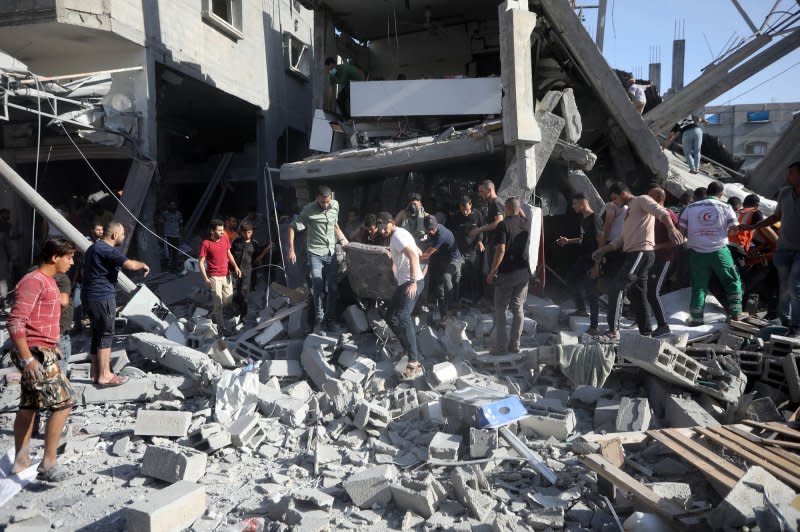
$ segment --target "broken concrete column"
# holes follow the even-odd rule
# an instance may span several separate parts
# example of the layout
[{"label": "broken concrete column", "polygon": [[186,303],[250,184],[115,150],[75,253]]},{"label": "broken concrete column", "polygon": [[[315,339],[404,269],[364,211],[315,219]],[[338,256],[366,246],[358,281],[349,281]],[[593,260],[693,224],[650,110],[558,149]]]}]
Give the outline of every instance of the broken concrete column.
[{"label": "broken concrete column", "polygon": [[565,121],[564,133],[567,140],[574,143],[578,142],[582,134],[582,124],[581,115],[575,101],[574,92],[572,88],[567,88],[562,91],[562,97],[560,100],[560,106],[561,114]]},{"label": "broken concrete column", "polygon": [[134,432],[135,436],[185,437],[191,422],[192,417],[191,412],[175,411],[147,410],[140,409],[137,413],[136,422]]},{"label": "broken concrete column", "polygon": [[391,485],[396,481],[397,471],[394,465],[387,464],[365,468],[355,473],[342,482],[342,486],[355,505],[361,508],[369,508],[376,506],[386,507],[392,498]]},{"label": "broken concrete column", "polygon": [[322,389],[323,384],[328,380],[337,378],[337,373],[335,369],[328,361],[329,355],[325,352],[325,347],[328,346],[332,349],[336,346],[336,340],[325,337],[312,334],[306,337],[301,354],[300,359],[303,368],[308,376],[317,387],[318,389]]},{"label": "broken concrete column", "polygon": [[147,497],[125,508],[126,525],[129,532],[170,532],[188,528],[206,511],[206,493],[204,487],[193,482],[181,480],[161,490],[153,492]]},{"label": "broken concrete column", "polygon": [[220,339],[213,343],[212,346],[208,349],[207,354],[211,359],[219,363],[224,368],[236,368],[236,361],[228,348],[227,343],[225,340]]},{"label": "broken concrete column", "polygon": [[176,449],[150,445],[146,450],[142,462],[141,470],[142,474],[171,483],[183,480],[195,482],[201,479],[205,474],[208,454],[190,449]]},{"label": "broken concrete column", "polygon": [[221,376],[222,370],[220,364],[210,359],[206,354],[151,333],[136,333],[129,336],[126,346],[128,350],[137,352],[144,357],[172,370],[195,379],[203,386],[209,386]]}]

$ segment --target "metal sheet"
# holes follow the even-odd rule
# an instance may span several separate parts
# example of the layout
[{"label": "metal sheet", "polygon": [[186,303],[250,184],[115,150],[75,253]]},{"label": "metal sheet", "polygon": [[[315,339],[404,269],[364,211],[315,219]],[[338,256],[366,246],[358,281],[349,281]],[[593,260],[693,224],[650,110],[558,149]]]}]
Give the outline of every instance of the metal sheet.
[{"label": "metal sheet", "polygon": [[499,114],[501,110],[501,79],[494,78],[432,79],[383,81],[351,82],[351,114],[355,117],[399,116],[430,116]]}]

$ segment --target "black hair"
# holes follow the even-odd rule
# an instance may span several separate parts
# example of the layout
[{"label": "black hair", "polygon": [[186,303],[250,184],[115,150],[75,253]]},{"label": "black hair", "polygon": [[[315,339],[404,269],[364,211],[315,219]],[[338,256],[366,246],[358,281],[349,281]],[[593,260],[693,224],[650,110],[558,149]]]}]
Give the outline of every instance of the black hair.
[{"label": "black hair", "polygon": [[625,192],[630,192],[630,189],[626,183],[619,181],[617,181],[610,186],[608,190],[609,190],[609,194],[615,194],[620,195]]},{"label": "black hair", "polygon": [[208,229],[210,233],[211,232],[215,231],[217,227],[222,226],[224,227],[224,222],[220,219],[218,218],[214,218],[209,221]]},{"label": "black hair", "polygon": [[693,201],[698,201],[705,200],[708,196],[708,192],[706,188],[704,187],[699,187],[694,190],[693,195],[692,197]]},{"label": "black hair", "polygon": [[800,161],[796,161],[792,163],[791,163],[788,168],[791,169],[795,169],[799,171],[800,171]]},{"label": "black hair", "polygon": [[63,237],[53,237],[44,242],[40,255],[40,263],[49,263],[52,257],[60,257],[71,254],[76,252],[77,249],[74,243]]},{"label": "black hair", "polygon": [[742,200],[739,198],[734,196],[729,198],[727,203],[735,210],[736,210],[742,207]]},{"label": "black hair", "polygon": [[756,194],[749,194],[744,198],[743,203],[743,207],[756,207],[760,205],[760,197]]},{"label": "black hair", "polygon": [[581,192],[578,192],[573,194],[572,193],[571,200],[586,200],[587,198],[585,194]]},{"label": "black hair", "polygon": [[253,230],[254,228],[252,223],[245,221],[239,225],[239,232],[242,233],[249,230]]},{"label": "black hair", "polygon": [[332,57],[327,57],[324,62],[324,65],[327,66],[332,64],[336,64],[336,62],[334,58]]},{"label": "black hair", "polygon": [[721,195],[724,190],[724,186],[721,182],[717,181],[712,181],[707,188],[707,192],[709,196],[717,197]]},{"label": "black hair", "polygon": [[377,217],[374,213],[369,213],[364,217],[363,224],[366,227],[374,226],[377,225]]}]

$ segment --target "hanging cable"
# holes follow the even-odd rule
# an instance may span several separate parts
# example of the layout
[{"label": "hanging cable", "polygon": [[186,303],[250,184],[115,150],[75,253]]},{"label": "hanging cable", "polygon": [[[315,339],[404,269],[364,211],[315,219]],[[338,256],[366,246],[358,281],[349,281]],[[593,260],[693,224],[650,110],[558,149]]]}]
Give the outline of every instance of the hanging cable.
[{"label": "hanging cable", "polygon": [[[41,90],[38,76],[29,71],[28,72],[34,79],[37,91],[37,137],[36,156],[34,178],[34,190],[38,192],[39,165],[41,141]],[[36,209],[34,208],[33,210],[31,226],[31,252],[30,261],[33,265],[35,258],[35,246],[36,224]]]},{"label": "hanging cable", "polygon": [[773,80],[787,72],[796,66],[800,65],[800,60],[780,72],[774,75],[762,82],[756,85],[742,93],[728,100],[721,105],[726,105],[735,100],[747,94]]}]

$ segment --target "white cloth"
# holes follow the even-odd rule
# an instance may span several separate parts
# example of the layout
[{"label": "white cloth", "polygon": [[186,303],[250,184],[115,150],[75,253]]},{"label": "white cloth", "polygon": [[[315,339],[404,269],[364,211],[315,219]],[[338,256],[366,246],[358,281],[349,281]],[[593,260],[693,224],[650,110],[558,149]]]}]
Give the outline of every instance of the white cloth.
[{"label": "white cloth", "polygon": [[[413,237],[409,231],[397,226],[390,240],[390,250],[394,268],[395,277],[399,285],[403,285],[411,280],[411,263],[403,251],[409,247],[419,257],[421,253]],[[414,277],[417,281],[422,278],[422,273],[417,260],[417,268]]]},{"label": "white cloth", "polygon": [[695,251],[703,253],[709,253],[717,251],[728,245],[728,230],[738,224],[737,216],[731,206],[717,199],[711,198],[689,204],[680,215],[679,226],[687,230],[687,243],[689,248]]},{"label": "white cloth", "polygon": [[608,234],[605,239],[610,242],[615,240],[621,236],[624,222],[628,211],[628,207],[626,204],[620,209],[610,202],[607,206],[607,216],[609,212],[613,212],[615,216]]},{"label": "white cloth", "polygon": [[13,497],[27,485],[36,478],[37,474],[38,461],[32,461],[32,465],[18,474],[11,474],[10,472],[14,462],[15,452],[11,447],[0,459],[0,508],[10,501]]},{"label": "white cloth", "polygon": [[628,92],[630,95],[632,100],[637,101],[642,103],[646,103],[646,94],[645,92],[646,86],[637,84],[633,84],[628,88]]}]

